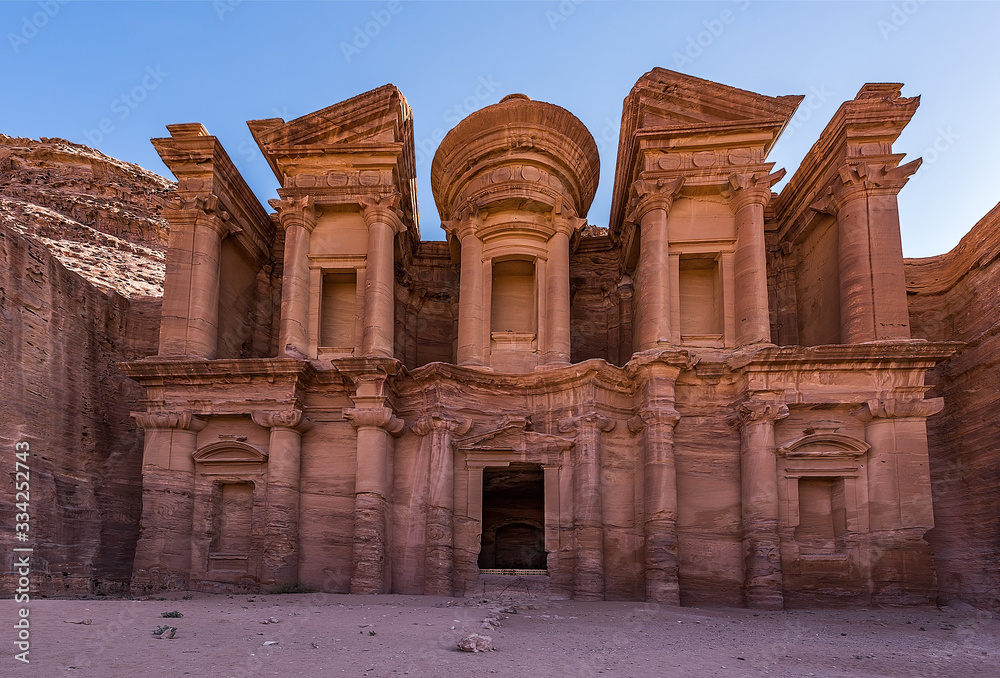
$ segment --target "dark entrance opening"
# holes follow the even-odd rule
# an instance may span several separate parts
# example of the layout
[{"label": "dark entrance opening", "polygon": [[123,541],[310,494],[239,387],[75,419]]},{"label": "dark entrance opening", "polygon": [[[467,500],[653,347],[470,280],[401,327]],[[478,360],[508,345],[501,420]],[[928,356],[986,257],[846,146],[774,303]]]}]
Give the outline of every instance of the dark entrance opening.
[{"label": "dark entrance opening", "polygon": [[544,477],[540,465],[513,463],[508,467],[488,467],[484,468],[482,546],[478,562],[480,569],[516,569],[545,570],[547,566],[544,545]]}]

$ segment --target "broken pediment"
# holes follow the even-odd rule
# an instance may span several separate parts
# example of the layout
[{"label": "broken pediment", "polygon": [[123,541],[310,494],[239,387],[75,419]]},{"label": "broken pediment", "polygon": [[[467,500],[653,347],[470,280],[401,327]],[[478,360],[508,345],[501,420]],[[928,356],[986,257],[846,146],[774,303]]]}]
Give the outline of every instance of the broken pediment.
[{"label": "broken pediment", "polygon": [[248,127],[279,181],[284,185],[284,176],[289,170],[288,165],[298,159],[317,156],[344,154],[386,154],[410,160],[401,163],[414,171],[402,172],[404,180],[415,176],[414,164],[412,111],[401,92],[394,85],[389,84],[287,122],[279,118],[248,121]]},{"label": "broken pediment", "polygon": [[771,97],[660,68],[654,68],[639,79],[624,103],[626,117],[635,118],[635,131],[659,129],[736,125],[748,123],[772,123],[782,128],[804,97],[799,95]]}]

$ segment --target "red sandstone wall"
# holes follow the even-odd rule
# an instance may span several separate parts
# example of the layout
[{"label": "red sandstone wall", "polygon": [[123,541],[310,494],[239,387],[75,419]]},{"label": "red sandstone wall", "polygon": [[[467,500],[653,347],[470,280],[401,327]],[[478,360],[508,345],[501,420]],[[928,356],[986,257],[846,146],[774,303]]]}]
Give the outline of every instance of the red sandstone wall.
[{"label": "red sandstone wall", "polygon": [[936,526],[927,536],[935,551],[939,587],[942,599],[960,598],[978,606],[1000,607],[1000,480],[1000,204],[967,234],[956,248],[945,255],[905,261],[912,336],[935,341],[965,341],[967,346],[928,375],[928,383],[936,383],[936,394],[945,396],[945,410],[927,421]]},{"label": "red sandstone wall", "polygon": [[0,532],[0,593],[11,593],[14,579],[9,570],[14,539],[14,445],[21,439],[30,443],[30,545],[35,546],[33,580],[40,593],[51,594],[127,590],[138,529],[140,499],[142,439],[128,413],[140,408],[141,388],[118,371],[114,363],[155,353],[159,322],[159,299],[139,298],[131,301],[113,292],[104,293],[59,263],[43,245],[0,226],[0,441],[0,467],[3,480],[0,523],[8,527]]}]

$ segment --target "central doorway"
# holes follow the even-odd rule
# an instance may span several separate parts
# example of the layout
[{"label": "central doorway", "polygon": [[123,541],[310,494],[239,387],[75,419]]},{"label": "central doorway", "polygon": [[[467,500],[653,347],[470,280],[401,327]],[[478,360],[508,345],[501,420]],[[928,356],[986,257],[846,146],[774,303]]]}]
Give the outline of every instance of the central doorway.
[{"label": "central doorway", "polygon": [[480,570],[522,570],[545,571],[547,567],[547,555],[544,548],[544,477],[542,468],[537,464],[512,463],[506,467],[485,467],[483,474],[483,503],[482,544],[478,562]]}]

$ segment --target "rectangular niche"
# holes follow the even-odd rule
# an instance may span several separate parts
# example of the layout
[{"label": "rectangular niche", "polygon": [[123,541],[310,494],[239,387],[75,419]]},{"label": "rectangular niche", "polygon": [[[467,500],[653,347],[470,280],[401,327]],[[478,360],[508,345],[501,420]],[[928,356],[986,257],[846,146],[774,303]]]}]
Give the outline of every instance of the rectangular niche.
[{"label": "rectangular niche", "polygon": [[538,465],[516,462],[504,467],[489,467],[484,470],[483,477],[481,549],[478,560],[480,572],[490,574],[509,574],[518,573],[531,574],[544,573],[547,568],[547,554],[545,550],[545,535],[544,476],[542,468]]},{"label": "rectangular niche", "polygon": [[322,282],[322,297],[320,313],[320,329],[319,346],[325,349],[333,349],[339,352],[352,352],[355,344],[357,301],[357,272],[353,270],[328,271],[324,272]]},{"label": "rectangular niche", "polygon": [[719,260],[715,255],[706,256],[680,256],[679,263],[680,332],[682,342],[688,342],[713,345],[722,341],[724,329],[723,311]]},{"label": "rectangular niche", "polygon": [[799,523],[795,530],[794,536],[800,547],[802,553],[831,554],[839,551],[838,542],[846,531],[846,511],[844,482],[842,478],[803,477],[798,479],[798,499]]},{"label": "rectangular niche", "polygon": [[494,262],[492,276],[491,319],[491,333],[500,333],[533,334],[535,330],[535,263],[529,260],[509,260]]},{"label": "rectangular niche", "polygon": [[211,569],[215,570],[246,571],[252,544],[252,525],[254,484],[249,482],[218,484],[213,492],[212,537],[210,548]]}]

